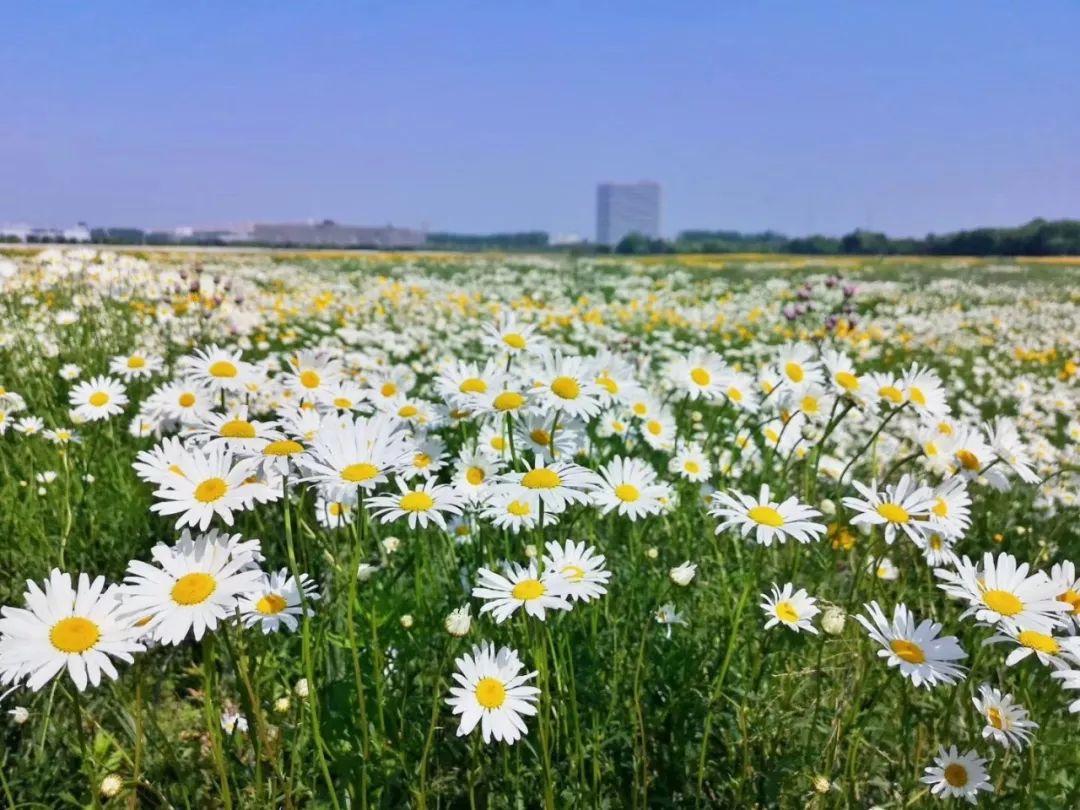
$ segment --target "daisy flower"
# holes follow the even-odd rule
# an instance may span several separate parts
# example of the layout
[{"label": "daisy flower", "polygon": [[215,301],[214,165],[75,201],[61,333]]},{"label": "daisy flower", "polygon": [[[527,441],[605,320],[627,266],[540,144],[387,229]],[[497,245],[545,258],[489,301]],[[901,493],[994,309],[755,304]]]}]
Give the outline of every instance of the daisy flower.
[{"label": "daisy flower", "polygon": [[536,512],[541,503],[547,512],[555,514],[561,513],[570,505],[577,503],[584,504],[589,502],[592,491],[598,486],[595,473],[575,463],[558,461],[547,464],[540,455],[535,455],[532,467],[523,472],[503,473],[497,486],[500,493],[512,496],[516,500],[528,502]]},{"label": "daisy flower", "polygon": [[207,448],[220,445],[236,453],[246,455],[260,452],[269,442],[282,438],[282,434],[275,429],[275,423],[249,419],[247,406],[242,406],[224,413],[211,413],[199,421],[191,423],[190,427],[192,440]]},{"label": "daisy flower", "polygon": [[855,618],[860,622],[874,641],[882,646],[877,655],[887,659],[888,667],[898,667],[901,674],[915,685],[930,688],[940,683],[951,685],[964,678],[964,668],[952,662],[965,659],[967,655],[954,636],[939,636],[942,626],[927,619],[916,625],[915,618],[903,603],[895,605],[892,621],[888,620],[877,602],[864,605],[869,618],[857,614]]},{"label": "daisy flower", "polygon": [[769,618],[765,625],[765,629],[769,629],[778,624],[782,624],[796,632],[803,630],[816,635],[819,631],[813,626],[812,619],[821,611],[816,606],[816,599],[808,595],[805,589],[794,590],[792,583],[786,583],[781,590],[774,582],[771,595],[761,594],[761,608]]},{"label": "daisy flower", "polygon": [[475,503],[483,501],[489,493],[495,477],[498,473],[499,468],[497,464],[482,452],[465,452],[458,458],[454,475],[453,484],[459,494],[463,499]]},{"label": "daisy flower", "polygon": [[984,682],[979,688],[979,694],[973,697],[973,702],[978,712],[987,721],[981,733],[984,739],[989,739],[1007,749],[1011,748],[1022,749],[1030,742],[1032,730],[1039,728],[1038,724],[1030,720],[1026,709],[1015,701],[1011,694],[1004,693]]},{"label": "daisy flower", "polygon": [[496,351],[507,353],[512,357],[522,353],[528,353],[535,354],[543,350],[548,344],[547,339],[537,333],[535,325],[519,322],[515,314],[511,312],[506,314],[495,324],[483,324],[484,336],[482,341]]},{"label": "daisy flower", "polygon": [[588,362],[580,356],[565,356],[558,352],[545,352],[531,371],[537,382],[532,391],[539,405],[553,413],[561,413],[571,418],[590,418],[598,413],[602,407],[600,387],[593,381]]},{"label": "daisy flower", "polygon": [[599,554],[591,547],[587,547],[584,541],[577,543],[567,539],[563,545],[550,540],[546,545],[547,553],[542,560],[545,571],[555,571],[564,581],[563,591],[564,595],[575,601],[579,600],[587,602],[606,594],[605,586],[611,575],[605,568],[605,557]]},{"label": "daisy flower", "polygon": [[54,429],[48,429],[43,432],[43,437],[54,444],[62,446],[68,444],[81,442],[81,438],[74,429],[63,427],[58,427]]},{"label": "daisy flower", "polygon": [[935,501],[930,510],[935,526],[935,530],[950,539],[960,539],[971,525],[970,510],[971,499],[966,488],[967,482],[963,477],[955,476],[947,479],[933,489],[931,496]]},{"label": "daisy flower", "polygon": [[179,644],[191,633],[197,642],[207,630],[214,631],[220,622],[235,614],[238,601],[260,587],[264,575],[257,567],[253,567],[254,557],[248,548],[230,547],[227,536],[213,532],[193,538],[186,534],[173,548],[160,543],[150,552],[155,564],[136,560],[129,563],[123,591],[124,610],[157,641],[171,645]]},{"label": "daisy flower", "polygon": [[120,382],[104,376],[97,376],[88,381],[80,382],[69,394],[69,401],[73,409],[73,416],[80,421],[92,421],[103,420],[121,413],[128,402],[124,386]]},{"label": "daisy flower", "polygon": [[850,358],[842,352],[834,349],[825,348],[822,352],[822,358],[829,384],[838,395],[850,397],[857,401],[861,400],[862,383]]},{"label": "daisy flower", "polygon": [[481,368],[478,364],[456,360],[443,367],[435,378],[435,387],[443,398],[453,406],[468,409],[472,404],[476,395],[481,395],[486,393],[498,377],[498,372],[494,362],[490,360]]},{"label": "daisy flower", "polygon": [[713,493],[713,507],[708,511],[710,515],[722,521],[716,530],[717,534],[737,525],[745,539],[753,530],[757,544],[769,546],[775,541],[783,542],[789,538],[805,543],[818,539],[825,533],[826,527],[812,519],[822,516],[820,511],[799,502],[795,495],[780,503],[772,500],[769,486],[763,483],[757,498],[733,490]]},{"label": "daisy flower", "polygon": [[861,387],[866,394],[877,402],[883,403],[889,408],[894,408],[902,406],[907,402],[902,386],[902,382],[898,380],[892,375],[885,372],[871,372],[866,375]]},{"label": "daisy flower", "polygon": [[822,364],[814,358],[814,350],[809,344],[801,343],[788,343],[780,351],[777,362],[777,367],[782,378],[784,384],[792,388],[799,389],[812,385],[820,385],[822,381]]},{"label": "daisy flower", "polygon": [[668,451],[673,447],[676,434],[677,425],[674,416],[670,413],[662,409],[639,422],[638,428],[641,436],[650,447],[656,450]]},{"label": "daisy flower", "polygon": [[85,573],[79,575],[77,585],[73,587],[71,575],[53,568],[42,589],[36,582],[28,581],[24,597],[26,608],[3,607],[0,620],[0,682],[7,684],[25,681],[30,690],[37,691],[65,669],[79,692],[89,685],[100,685],[102,673],[114,680],[119,677],[112,658],[132,663],[134,654],[144,649],[136,639],[138,633],[124,617],[117,586],[105,587],[105,578],[100,576],[91,581]]},{"label": "daisy flower", "polygon": [[316,519],[323,528],[340,528],[353,523],[356,505],[347,501],[330,500],[321,495],[316,500],[315,509]]},{"label": "daisy flower", "polygon": [[698,445],[691,444],[687,446],[684,445],[668,463],[668,471],[689,481],[696,483],[707,481],[711,474],[712,468],[709,459]]},{"label": "daisy flower", "polygon": [[183,372],[196,382],[201,383],[215,393],[221,391],[238,392],[244,389],[245,378],[250,371],[250,365],[242,360],[242,351],[229,351],[212,344],[206,348],[196,349],[193,354],[181,358],[178,365]]},{"label": "daisy flower", "polygon": [[[303,601],[320,599],[316,584],[305,573],[300,576],[300,584],[285,568],[275,573],[262,574],[261,580],[250,590],[239,597],[239,608],[243,625],[248,628],[258,625],[264,634],[278,631],[284,625],[290,632],[295,631],[298,625],[298,617],[302,615]],[[303,600],[301,596],[301,586],[303,590]],[[309,615],[314,612],[309,607]]]},{"label": "daisy flower", "polygon": [[857,513],[851,520],[852,524],[884,525],[885,542],[891,545],[895,540],[897,533],[901,531],[917,544],[920,540],[919,533],[931,522],[932,510],[937,502],[931,489],[918,483],[912,476],[905,474],[896,485],[887,484],[884,491],[878,491],[873,481],[868,488],[855,480],[851,483],[864,498],[848,497],[843,498],[843,505]]},{"label": "daisy flower", "polygon": [[372,497],[369,501],[373,515],[380,518],[384,524],[407,516],[409,528],[425,528],[429,521],[446,530],[446,523],[444,513],[454,515],[462,513],[460,498],[452,487],[436,483],[435,479],[425,479],[413,488],[403,478],[397,478],[397,484],[400,492]]},{"label": "daisy flower", "polygon": [[484,743],[494,740],[512,744],[528,732],[522,716],[534,716],[540,689],[526,684],[536,676],[536,672],[522,674],[523,665],[516,652],[505,646],[497,650],[491,642],[484,642],[456,660],[457,671],[452,675],[458,685],[450,689],[451,696],[445,701],[461,719],[457,732],[458,737],[470,734],[479,724]]},{"label": "daisy flower", "polygon": [[684,614],[679,612],[673,603],[669,602],[660,606],[653,615],[656,622],[665,626],[666,632],[666,636],[669,640],[672,635],[672,627],[675,625],[685,626],[687,622]]},{"label": "daisy flower", "polygon": [[1000,643],[1013,644],[1014,648],[1006,658],[1005,663],[1008,667],[1014,666],[1034,654],[1041,664],[1056,669],[1067,669],[1070,665],[1068,661],[1062,657],[1063,645],[1068,639],[1060,638],[1031,629],[1021,630],[1013,626],[1001,625],[999,634],[987,638],[982,644],[986,645]]},{"label": "daisy flower", "polygon": [[292,390],[303,399],[308,400],[317,399],[328,387],[337,383],[341,376],[341,361],[331,357],[325,352],[306,350],[288,358],[288,369],[280,378],[281,385]]},{"label": "daisy flower", "polygon": [[1080,580],[1077,576],[1075,565],[1072,561],[1067,560],[1060,563],[1055,563],[1051,569],[1050,576],[1058,592],[1057,599],[1068,604],[1070,608],[1069,616],[1076,625],[1080,628]]},{"label": "daisy flower", "polygon": [[962,614],[962,618],[972,615],[979,621],[994,623],[1017,630],[1030,630],[1049,635],[1055,627],[1063,625],[1066,620],[1064,615],[1071,611],[1070,604],[1058,600],[1058,587],[1044,572],[1035,572],[1029,576],[1030,566],[1026,563],[1018,565],[1016,558],[1004,552],[996,558],[989,552],[984,554],[981,568],[965,556],[957,564],[954,572],[947,569],[936,569],[934,574],[947,583],[938,587],[969,602],[969,608]]},{"label": "daisy flower", "polygon": [[936,372],[928,368],[922,368],[916,363],[904,374],[900,384],[904,392],[905,398],[921,416],[937,419],[947,415],[950,409],[946,399],[944,386]]},{"label": "daisy flower", "polygon": [[537,573],[535,561],[531,561],[526,569],[514,563],[509,567],[505,576],[481,567],[478,572],[478,583],[472,590],[472,597],[486,600],[480,610],[480,614],[492,613],[496,622],[501,624],[521,607],[527,614],[544,621],[548,609],[569,610],[572,604],[562,595],[566,586],[562,576],[555,570],[546,571],[541,575]]},{"label": "daisy flower", "polygon": [[415,454],[415,445],[406,435],[400,424],[385,415],[352,418],[347,416],[331,418],[319,429],[303,462],[308,474],[302,480],[317,484],[330,499],[343,500],[348,495],[354,495],[361,489],[372,491],[379,483],[386,482],[388,474],[397,470]]},{"label": "daisy flower", "polygon": [[179,514],[175,527],[193,526],[206,531],[215,515],[220,516],[230,527],[233,522],[233,511],[245,511],[256,501],[269,500],[274,494],[264,485],[247,481],[254,469],[254,461],[248,460],[234,461],[231,452],[220,447],[206,449],[192,448],[177,456],[174,461],[175,471],[171,471],[159,481],[161,487],[153,493],[160,501],[151,505],[151,511],[165,515]]},{"label": "daisy flower", "polygon": [[[516,534],[523,530],[535,529],[539,523],[539,502],[525,497],[518,497],[513,493],[495,491],[486,499],[481,515],[483,519],[491,522],[496,528],[507,529]],[[547,512],[544,517],[545,527],[550,527],[558,523],[558,515]]]},{"label": "daisy flower", "polygon": [[1026,484],[1036,484],[1040,482],[1040,477],[1032,468],[1032,461],[1018,433],[1015,422],[1007,417],[996,417],[993,421],[985,424],[984,428],[992,451],[999,459],[1013,469]]},{"label": "daisy flower", "polygon": [[670,362],[665,370],[665,377],[678,393],[677,396],[688,396],[694,399],[714,400],[720,398],[726,386],[727,376],[727,364],[718,353],[702,349],[694,349],[687,357],[677,357]]},{"label": "daisy flower", "polygon": [[110,372],[128,381],[135,379],[148,378],[159,372],[163,365],[163,360],[159,357],[140,352],[136,352],[130,355],[121,355],[112,357],[110,361]]},{"label": "daisy flower", "polygon": [[941,746],[932,766],[926,767],[922,782],[931,786],[929,792],[940,798],[961,798],[972,804],[976,804],[979,791],[994,792],[986,767],[986,760],[977,756],[977,752],[973,750],[961,755],[955,745],[947,749]]},{"label": "daisy flower", "polygon": [[668,489],[656,483],[656,473],[648,463],[639,459],[617,456],[599,470],[600,483],[592,494],[593,501],[605,515],[615,510],[620,515],[635,521],[639,518],[660,513],[662,507],[659,499],[668,494]]},{"label": "daisy flower", "polygon": [[163,417],[182,422],[197,422],[209,416],[214,408],[213,396],[209,389],[194,381],[182,380],[168,383],[157,389],[147,400],[147,409]]}]

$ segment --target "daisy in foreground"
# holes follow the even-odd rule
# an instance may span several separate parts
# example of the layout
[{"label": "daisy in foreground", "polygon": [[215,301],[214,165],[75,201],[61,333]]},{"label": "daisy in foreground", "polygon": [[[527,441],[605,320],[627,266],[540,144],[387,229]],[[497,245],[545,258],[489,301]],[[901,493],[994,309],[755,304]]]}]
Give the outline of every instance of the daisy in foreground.
[{"label": "daisy in foreground", "polygon": [[793,583],[786,583],[781,590],[776,584],[772,584],[772,595],[762,594],[761,608],[769,618],[765,625],[765,629],[769,629],[778,624],[782,624],[796,632],[803,630],[816,635],[819,631],[812,625],[812,619],[821,611],[816,606],[816,599],[808,595],[805,589],[794,590]]},{"label": "daisy in foreground", "polygon": [[722,521],[716,530],[717,535],[732,526],[738,526],[744,539],[753,531],[757,543],[770,547],[774,541],[783,542],[789,537],[806,544],[821,537],[826,532],[826,527],[812,519],[822,516],[819,511],[801,503],[793,496],[780,503],[772,500],[769,486],[763,483],[757,498],[734,491],[713,493],[714,504],[709,514]]},{"label": "daisy in foreground", "polygon": [[952,662],[965,659],[967,655],[954,636],[939,636],[942,625],[925,619],[916,626],[915,618],[904,604],[896,604],[891,623],[875,601],[864,605],[870,619],[860,615],[855,616],[872,638],[883,647],[878,652],[879,657],[886,658],[888,666],[895,667],[916,686],[934,687],[940,683],[953,684],[964,678],[964,668]]},{"label": "daisy in foreground", "polygon": [[596,553],[592,547],[587,547],[584,541],[576,543],[572,540],[568,540],[562,545],[550,540],[546,545],[548,554],[543,557],[544,571],[555,571],[564,581],[563,591],[565,596],[573,600],[590,601],[605,594],[606,590],[605,586],[611,575],[605,568],[605,557]]},{"label": "daisy in foreground", "polygon": [[214,531],[193,539],[187,533],[173,548],[159,543],[150,553],[157,565],[137,560],[130,562],[124,588],[123,600],[125,612],[157,640],[166,644],[178,645],[191,633],[199,641],[207,630],[216,630],[218,623],[235,614],[238,600],[258,591],[261,596],[263,574],[254,564],[254,557],[249,543],[230,547],[227,536]]},{"label": "daisy in foreground", "polygon": [[956,566],[955,573],[945,569],[935,569],[935,575],[945,583],[938,586],[952,595],[965,599],[970,605],[960,618],[974,614],[976,620],[1001,624],[1003,628],[1019,631],[1029,630],[1048,635],[1056,628],[1067,623],[1066,616],[1072,609],[1071,604],[1059,600],[1058,586],[1045,573],[1038,571],[1029,574],[1030,566],[1026,563],[1018,564],[1016,558],[1004,552],[996,558],[988,552],[984,554],[981,568],[965,556]]},{"label": "daisy in foreground", "polygon": [[[308,600],[318,600],[320,596],[315,583],[305,573],[300,576],[301,586],[297,585],[297,579],[290,575],[286,568],[274,573],[263,575],[258,585],[239,599],[239,608],[244,626],[249,628],[258,625],[264,634],[278,631],[283,626],[291,632],[296,630],[303,609],[302,602]],[[309,606],[308,615],[314,614]],[[303,599],[299,590],[303,587]]]},{"label": "daisy in foreground", "polygon": [[491,642],[485,642],[456,660],[457,672],[453,673],[453,679],[460,685],[450,688],[451,695],[446,702],[461,719],[457,732],[458,737],[470,734],[479,724],[485,744],[495,739],[511,745],[528,732],[522,716],[534,716],[540,689],[525,684],[538,673],[521,674],[523,665],[515,651],[503,646],[497,651]]},{"label": "daisy in foreground", "polygon": [[100,576],[91,581],[86,574],[79,574],[77,587],[73,587],[70,574],[53,569],[42,590],[36,582],[28,581],[24,597],[27,609],[3,607],[0,622],[0,683],[9,684],[25,680],[30,689],[38,691],[65,668],[78,690],[83,691],[88,683],[98,687],[103,672],[111,679],[118,679],[111,657],[132,663],[132,653],[144,650],[136,639],[138,632],[130,622],[123,619],[115,585],[105,589],[105,578]]},{"label": "daisy in foreground", "polygon": [[232,453],[219,447],[203,450],[196,448],[175,457],[175,469],[161,478],[161,487],[153,493],[160,501],[151,505],[151,511],[165,515],[180,514],[175,527],[193,526],[206,531],[215,515],[220,516],[228,526],[233,524],[233,511],[243,511],[251,507],[254,502],[268,500],[275,494],[262,484],[247,482],[256,463],[251,460],[238,461],[234,466]]},{"label": "daisy in foreground", "polygon": [[930,488],[919,484],[912,476],[904,475],[896,485],[887,485],[882,492],[877,491],[875,481],[868,487],[854,481],[852,485],[864,498],[848,497],[843,498],[843,505],[857,513],[851,520],[852,524],[884,525],[885,542],[891,545],[901,530],[916,544],[920,544],[922,530],[926,527],[936,528],[935,515],[932,510],[937,504],[937,499]]},{"label": "daisy in foreground", "polygon": [[566,584],[562,576],[555,570],[545,571],[543,575],[538,575],[535,560],[526,569],[514,564],[507,572],[508,576],[503,576],[482,567],[478,572],[479,583],[472,591],[472,596],[487,600],[480,610],[481,614],[491,612],[497,623],[502,623],[522,606],[526,613],[543,621],[546,617],[546,609],[570,610],[572,604],[562,595]]},{"label": "daisy in foreground", "polygon": [[1038,728],[1038,724],[1030,720],[1026,709],[1014,701],[1012,694],[1005,694],[985,683],[979,687],[979,695],[972,699],[979,713],[987,720],[982,732],[984,739],[990,739],[1007,749],[1011,747],[1023,749],[1030,740],[1033,730]]},{"label": "daisy in foreground", "polygon": [[977,752],[973,750],[961,755],[955,745],[946,750],[942,745],[932,767],[927,767],[921,781],[931,786],[930,790],[932,794],[941,798],[962,798],[973,804],[977,803],[977,795],[979,791],[994,792],[986,768],[986,760],[977,756]]}]

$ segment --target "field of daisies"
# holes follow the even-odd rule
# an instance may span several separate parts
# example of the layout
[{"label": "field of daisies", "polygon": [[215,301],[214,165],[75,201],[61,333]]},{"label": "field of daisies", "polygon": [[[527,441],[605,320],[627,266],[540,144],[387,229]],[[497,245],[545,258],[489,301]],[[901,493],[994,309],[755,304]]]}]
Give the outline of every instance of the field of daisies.
[{"label": "field of daisies", "polygon": [[429,255],[113,254],[83,248],[0,256],[0,799],[5,807],[333,808],[916,807],[947,806],[1080,807],[1080,571],[1080,268],[1053,263],[887,260],[642,260]]}]

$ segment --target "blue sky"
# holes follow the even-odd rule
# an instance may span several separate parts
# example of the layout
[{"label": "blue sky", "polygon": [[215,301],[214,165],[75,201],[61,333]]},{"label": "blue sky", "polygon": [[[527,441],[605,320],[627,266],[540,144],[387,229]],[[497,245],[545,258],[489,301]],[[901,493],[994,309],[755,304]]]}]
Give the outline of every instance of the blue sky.
[{"label": "blue sky", "polygon": [[418,225],[468,232],[538,228],[592,235],[597,181],[653,179],[664,185],[663,231],[700,227],[839,233],[862,226],[901,235],[1080,214],[1080,2],[961,2],[562,2],[257,2],[121,3],[98,0],[82,4],[43,2],[8,4],[0,53],[0,221],[162,226],[332,218],[351,223]]}]

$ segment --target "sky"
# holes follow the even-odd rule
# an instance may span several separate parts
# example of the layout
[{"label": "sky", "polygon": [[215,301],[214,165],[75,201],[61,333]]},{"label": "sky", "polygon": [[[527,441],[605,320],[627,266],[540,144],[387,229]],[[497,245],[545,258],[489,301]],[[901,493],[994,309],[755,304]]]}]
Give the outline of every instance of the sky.
[{"label": "sky", "polygon": [[331,219],[352,224],[387,224],[472,233],[534,229],[593,236],[597,182],[649,179],[662,183],[664,233],[701,228],[840,234],[862,226],[901,236],[1080,215],[1080,2],[1048,0],[1034,4],[989,0],[866,2],[518,1],[262,2],[73,3],[38,0],[6,6],[0,48],[0,222],[162,227]]}]

